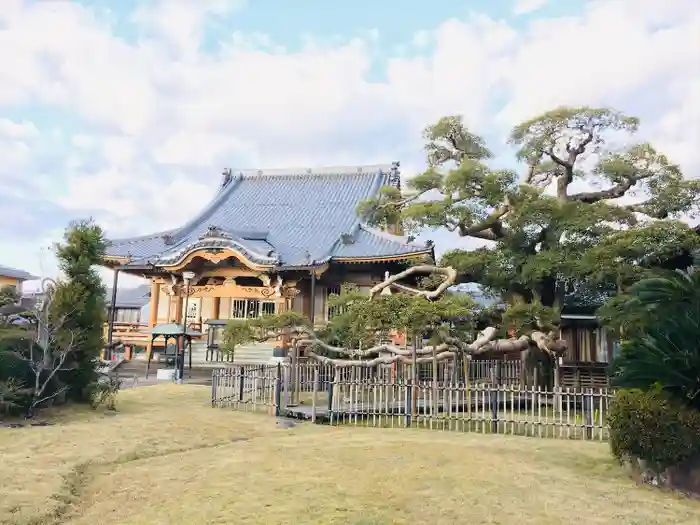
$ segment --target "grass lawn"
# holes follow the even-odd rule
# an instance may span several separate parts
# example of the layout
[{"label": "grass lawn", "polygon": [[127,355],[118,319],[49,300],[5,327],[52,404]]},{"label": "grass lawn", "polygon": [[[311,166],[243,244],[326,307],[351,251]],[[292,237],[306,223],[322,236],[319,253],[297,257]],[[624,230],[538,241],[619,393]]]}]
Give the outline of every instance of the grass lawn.
[{"label": "grass lawn", "polygon": [[611,460],[605,443],[414,430],[316,426],[306,423],[284,430],[269,416],[208,408],[210,388],[169,384],[125,390],[119,394],[117,416],[84,410],[57,415],[55,426],[20,429],[0,429],[0,524],[114,524],[343,524],[364,525],[428,523],[435,524],[494,524],[543,525],[576,522],[592,524],[699,524],[700,503],[633,484]]}]

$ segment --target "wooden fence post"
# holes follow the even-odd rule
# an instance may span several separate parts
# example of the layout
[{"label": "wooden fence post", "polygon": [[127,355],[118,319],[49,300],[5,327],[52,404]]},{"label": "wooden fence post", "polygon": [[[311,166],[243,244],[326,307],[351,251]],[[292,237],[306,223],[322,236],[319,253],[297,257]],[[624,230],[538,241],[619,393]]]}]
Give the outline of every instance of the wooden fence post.
[{"label": "wooden fence post", "polygon": [[239,370],[239,402],[243,402],[244,392],[244,378],[245,370],[244,366],[241,366]]},{"label": "wooden fence post", "polygon": [[216,406],[218,400],[217,397],[218,375],[218,370],[213,368],[212,373],[212,408]]},{"label": "wooden fence post", "polygon": [[329,382],[328,390],[329,390],[328,398],[328,402],[329,420],[331,425],[333,424],[334,416],[333,405],[334,399],[337,395],[337,391],[339,378],[339,369],[336,365],[334,372],[334,377],[332,382]]},{"label": "wooden fence post", "polygon": [[592,439],[593,427],[593,391],[591,388],[587,388],[584,394],[584,415],[586,423],[586,435],[587,439]]},{"label": "wooden fence post", "polygon": [[312,423],[316,423],[317,399],[319,379],[319,370],[318,366],[314,368],[313,386],[312,395],[312,406],[311,419]]},{"label": "wooden fence post", "polygon": [[494,365],[492,365],[491,372],[491,390],[490,394],[491,416],[491,432],[495,435],[498,431],[498,420],[499,404],[500,400],[499,397],[500,375],[501,361],[496,361]]}]

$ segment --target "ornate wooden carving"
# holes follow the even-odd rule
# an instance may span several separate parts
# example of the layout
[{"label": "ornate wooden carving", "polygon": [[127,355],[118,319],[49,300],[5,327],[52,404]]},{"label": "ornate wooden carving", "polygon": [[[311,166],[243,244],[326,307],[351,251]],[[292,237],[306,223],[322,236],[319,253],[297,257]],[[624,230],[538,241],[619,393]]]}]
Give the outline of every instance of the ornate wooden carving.
[{"label": "ornate wooden carving", "polygon": [[317,279],[319,278],[328,270],[329,266],[328,264],[324,264],[324,265],[314,268],[313,271]]},{"label": "ornate wooden carving", "polygon": [[289,299],[293,299],[299,295],[300,291],[298,288],[294,287],[285,287],[282,291],[282,296]]},{"label": "ornate wooden carving", "polygon": [[223,251],[212,252],[210,251],[199,251],[192,255],[197,256],[215,264],[217,264],[233,256],[233,254],[229,252]]},{"label": "ornate wooden carving", "polygon": [[245,293],[252,294],[258,294],[265,298],[273,296],[275,292],[274,288],[268,287],[240,287]]},{"label": "ornate wooden carving", "polygon": [[206,285],[190,286],[190,291],[189,296],[194,298],[203,297],[214,297],[264,299],[276,298],[275,287],[261,287],[239,286],[229,281],[219,285]]}]

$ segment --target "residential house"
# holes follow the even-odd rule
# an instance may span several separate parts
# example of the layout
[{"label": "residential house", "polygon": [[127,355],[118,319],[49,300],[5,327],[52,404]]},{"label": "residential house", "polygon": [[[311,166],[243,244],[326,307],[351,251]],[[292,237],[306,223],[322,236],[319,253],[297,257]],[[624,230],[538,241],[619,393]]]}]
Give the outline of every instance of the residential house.
[{"label": "residential house", "polygon": [[25,271],[1,265],[0,266],[0,289],[9,286],[14,287],[21,297],[24,282],[29,281],[38,280],[39,278]]}]

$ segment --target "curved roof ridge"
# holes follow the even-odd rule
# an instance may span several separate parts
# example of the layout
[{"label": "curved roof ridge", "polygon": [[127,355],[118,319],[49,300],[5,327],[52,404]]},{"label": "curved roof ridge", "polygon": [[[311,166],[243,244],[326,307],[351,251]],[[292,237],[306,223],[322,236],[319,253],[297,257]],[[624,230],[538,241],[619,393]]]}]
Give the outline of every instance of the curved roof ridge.
[{"label": "curved roof ridge", "polygon": [[231,169],[231,173],[246,178],[253,178],[259,176],[290,176],[323,175],[366,174],[374,174],[380,172],[387,173],[391,170],[395,163],[389,163],[385,164],[349,165],[331,166],[286,168],[281,168],[263,169],[259,168]]},{"label": "curved roof ridge", "polygon": [[111,246],[132,242],[153,239],[167,235],[169,235],[177,231],[177,227],[176,229],[164,230],[159,232],[136,236],[131,237],[127,237],[112,239],[108,239]]},{"label": "curved roof ridge", "polygon": [[[228,194],[240,179],[240,177],[234,177],[229,184],[221,185],[207,205],[196,215],[181,227],[174,228],[144,235],[113,239],[109,239],[110,245],[114,245],[153,239],[166,236],[173,236],[176,234],[180,234],[200,222],[201,217],[211,214],[216,209],[216,205],[221,200],[224,195]],[[175,246],[179,241],[175,239],[171,247]]]},{"label": "curved roof ridge", "polygon": [[176,244],[193,231],[196,227],[210,218],[213,213],[215,213],[220,203],[228,198],[229,194],[240,184],[241,178],[234,175],[230,181],[224,185],[220,186],[216,193],[209,203],[196,215],[182,226],[174,231],[174,244]]},{"label": "curved roof ridge", "polygon": [[279,263],[279,257],[274,246],[268,243],[271,249],[264,253],[261,252],[244,239],[233,236],[217,236],[209,238],[201,238],[194,242],[182,244],[179,246],[162,254],[159,258],[159,262],[175,263],[184,259],[188,254],[193,252],[200,248],[208,247],[226,247],[241,251],[245,255],[251,258],[251,260],[265,264],[275,264]]}]

